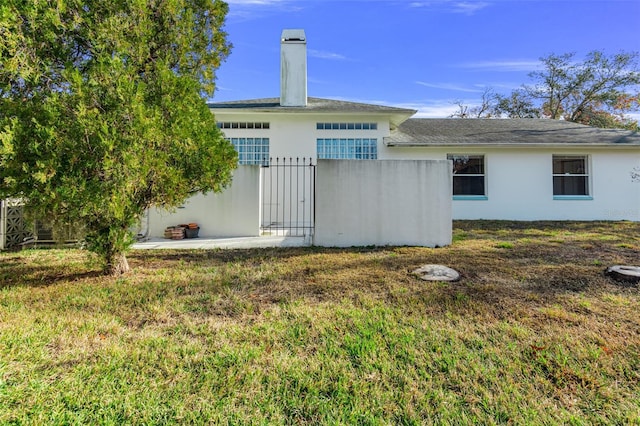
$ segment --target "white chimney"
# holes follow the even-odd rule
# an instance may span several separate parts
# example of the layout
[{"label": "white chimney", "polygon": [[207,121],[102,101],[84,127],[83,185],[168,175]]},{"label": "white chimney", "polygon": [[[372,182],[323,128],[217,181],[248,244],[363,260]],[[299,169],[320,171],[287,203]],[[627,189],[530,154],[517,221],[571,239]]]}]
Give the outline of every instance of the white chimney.
[{"label": "white chimney", "polygon": [[302,107],[307,105],[307,70],[306,39],[304,30],[300,29],[286,29],[282,31],[281,42],[281,85],[280,106]]}]

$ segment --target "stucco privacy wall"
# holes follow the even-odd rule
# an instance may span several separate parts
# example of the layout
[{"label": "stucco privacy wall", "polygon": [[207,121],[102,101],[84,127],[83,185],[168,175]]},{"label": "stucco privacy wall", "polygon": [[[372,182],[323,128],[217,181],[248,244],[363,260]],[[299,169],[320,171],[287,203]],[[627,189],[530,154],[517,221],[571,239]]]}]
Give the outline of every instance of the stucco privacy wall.
[{"label": "stucco privacy wall", "polygon": [[[625,220],[640,221],[640,183],[632,180],[631,173],[634,168],[640,167],[640,153],[637,147],[611,149],[606,147],[593,148],[585,147],[574,148],[560,147],[530,148],[522,147],[489,148],[488,147],[447,147],[383,148],[381,157],[398,159],[407,158],[445,159],[447,154],[485,155],[486,200],[453,200],[453,219],[534,220]],[[589,158],[591,199],[553,199],[552,155],[585,155]]]},{"label": "stucco privacy wall", "polygon": [[149,213],[149,237],[163,237],[165,227],[194,222],[199,224],[200,228],[199,236],[206,237],[226,237],[259,236],[259,188],[260,166],[240,166],[234,171],[232,184],[221,193],[216,194],[210,193],[206,195],[198,194],[188,199],[182,207],[172,212],[161,209],[151,209]]},{"label": "stucco privacy wall", "polygon": [[445,160],[409,160],[405,161],[379,160],[366,161],[354,160],[319,160],[317,168],[316,199],[316,226],[313,245],[339,247],[373,245],[396,245],[443,246],[451,243],[452,234],[450,162]]}]

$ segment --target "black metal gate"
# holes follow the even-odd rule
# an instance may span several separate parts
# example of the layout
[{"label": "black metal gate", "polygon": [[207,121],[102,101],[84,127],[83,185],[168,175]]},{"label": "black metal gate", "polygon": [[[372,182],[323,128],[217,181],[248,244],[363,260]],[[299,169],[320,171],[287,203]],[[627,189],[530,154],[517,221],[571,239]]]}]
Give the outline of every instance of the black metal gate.
[{"label": "black metal gate", "polygon": [[315,223],[315,186],[316,168],[311,158],[270,158],[269,163],[261,166],[261,231],[263,235],[271,235],[309,237],[313,235]]}]

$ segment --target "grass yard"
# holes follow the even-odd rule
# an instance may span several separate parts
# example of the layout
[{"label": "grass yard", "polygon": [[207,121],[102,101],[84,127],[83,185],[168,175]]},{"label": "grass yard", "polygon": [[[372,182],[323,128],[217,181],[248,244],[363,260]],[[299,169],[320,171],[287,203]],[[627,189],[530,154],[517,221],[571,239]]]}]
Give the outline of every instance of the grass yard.
[{"label": "grass yard", "polygon": [[[37,250],[0,254],[0,424],[165,424],[169,423],[280,424],[503,424],[640,424],[640,289],[618,285],[603,275],[604,267],[614,264],[640,264],[640,223],[568,223],[454,222],[454,245],[436,249],[407,247],[335,249],[303,248],[232,251],[133,251],[128,258],[135,271],[119,279],[102,277],[81,250]],[[408,273],[426,263],[440,263],[457,269],[464,276],[459,283],[424,283]]]}]

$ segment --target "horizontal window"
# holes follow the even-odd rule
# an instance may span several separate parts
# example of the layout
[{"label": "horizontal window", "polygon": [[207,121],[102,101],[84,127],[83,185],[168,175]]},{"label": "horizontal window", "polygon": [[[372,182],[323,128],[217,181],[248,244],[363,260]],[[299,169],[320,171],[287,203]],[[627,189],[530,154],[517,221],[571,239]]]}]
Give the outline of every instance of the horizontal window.
[{"label": "horizontal window", "polygon": [[377,123],[342,123],[344,122],[336,123],[322,123],[318,122],[316,125],[317,130],[377,130]]},{"label": "horizontal window", "polygon": [[553,193],[554,197],[573,196],[590,196],[588,165],[588,158],[585,156],[567,156],[553,155]]},{"label": "horizontal window", "polygon": [[268,165],[269,159],[269,138],[229,138],[230,141],[238,153],[238,163],[242,165]]},{"label": "horizontal window", "polygon": [[217,122],[217,127],[221,129],[270,129],[270,123],[266,122]]},{"label": "horizontal window", "polygon": [[463,196],[481,197],[486,196],[484,155],[464,155],[450,154],[446,157],[453,162],[453,195],[457,198]]},{"label": "horizontal window", "polygon": [[377,159],[377,139],[363,138],[334,138],[332,139],[317,139],[317,155],[318,159]]}]

